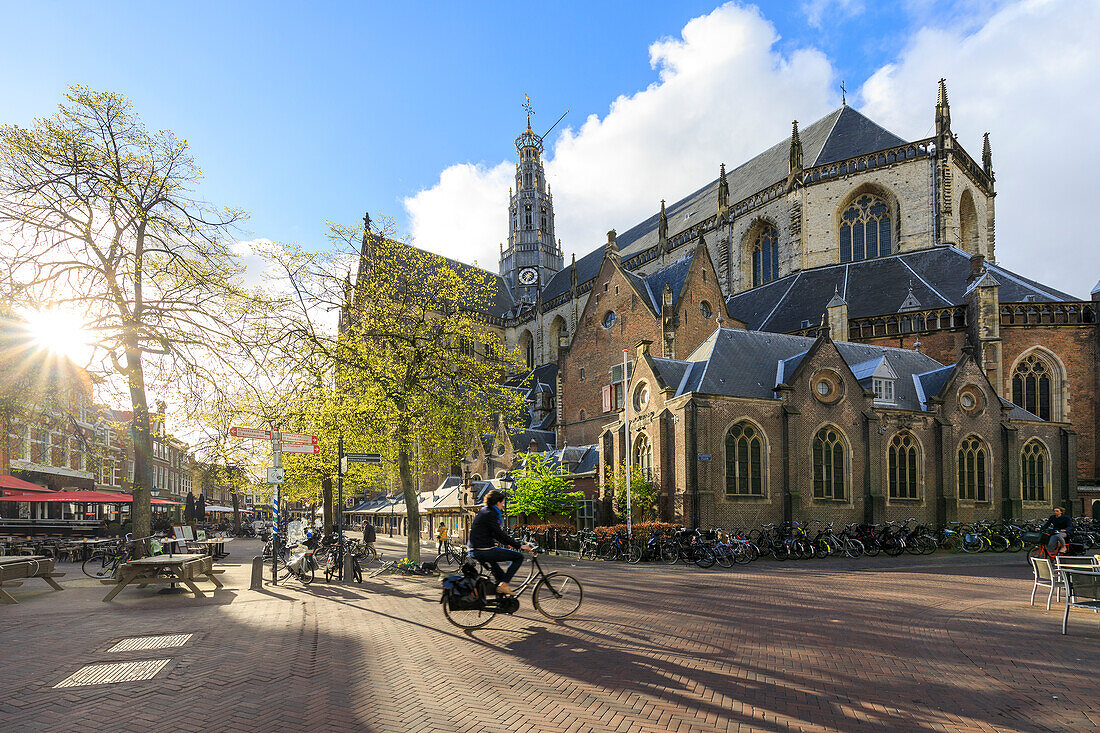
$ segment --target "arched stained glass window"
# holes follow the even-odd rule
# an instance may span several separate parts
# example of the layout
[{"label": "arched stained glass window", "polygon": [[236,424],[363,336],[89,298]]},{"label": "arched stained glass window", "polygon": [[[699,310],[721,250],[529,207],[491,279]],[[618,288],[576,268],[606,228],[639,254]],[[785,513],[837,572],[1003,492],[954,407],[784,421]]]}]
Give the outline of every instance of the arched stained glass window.
[{"label": "arched stained glass window", "polygon": [[753,270],[753,287],[763,285],[778,278],[778,232],[773,225],[767,224],[760,231],[752,246]]},{"label": "arched stained glass window", "polygon": [[739,422],[732,427],[727,434],[725,443],[726,459],[726,496],[763,496],[764,491],[763,440],[760,431],[749,422]]},{"label": "arched stained glass window", "polygon": [[916,441],[912,434],[907,431],[903,431],[894,435],[888,447],[888,459],[887,464],[889,497],[897,499],[919,499],[918,485],[919,457]]},{"label": "arched stained glass window", "polygon": [[839,431],[831,427],[825,427],[820,430],[814,438],[812,453],[814,498],[818,499],[841,500],[845,499],[845,446]]},{"label": "arched stained glass window", "polygon": [[1041,358],[1034,354],[1019,362],[1013,373],[1012,382],[1012,402],[1045,420],[1051,420],[1051,371]]},{"label": "arched stained glass window", "polygon": [[957,458],[958,467],[958,499],[978,501],[988,501],[986,482],[987,471],[987,451],[981,439],[972,435],[965,439],[960,445]]},{"label": "arched stained glass window", "polygon": [[1022,498],[1026,501],[1046,501],[1046,477],[1047,455],[1046,450],[1042,443],[1037,440],[1031,440],[1025,444],[1021,452],[1021,472]]},{"label": "arched stained glass window", "polygon": [[889,255],[892,251],[892,220],[887,204],[882,198],[869,194],[865,194],[858,197],[842,214],[840,225],[840,262],[849,262]]}]

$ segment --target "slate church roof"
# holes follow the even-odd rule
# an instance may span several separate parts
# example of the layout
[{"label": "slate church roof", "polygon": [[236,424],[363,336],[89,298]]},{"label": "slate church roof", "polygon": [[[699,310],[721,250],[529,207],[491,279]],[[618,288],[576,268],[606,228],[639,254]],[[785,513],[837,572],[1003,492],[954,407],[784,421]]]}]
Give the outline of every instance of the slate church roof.
[{"label": "slate church roof", "polygon": [[[851,107],[843,106],[799,131],[803,149],[804,166],[808,168],[903,144],[908,142],[883,128]],[[727,173],[731,205],[787,177],[791,137],[787,138]],[[670,238],[717,213],[719,178],[666,208]],[[658,244],[658,212],[616,236],[623,260]],[[603,258],[602,246],[577,260],[577,283],[582,284],[596,276]],[[544,291],[544,300],[551,300],[570,290],[570,265],[553,277]]]},{"label": "slate church roof", "polygon": [[[817,339],[785,334],[722,328],[716,331],[685,360],[651,359],[662,382],[675,390],[675,395],[696,393],[753,398],[776,399],[776,386],[788,382]],[[918,351],[846,342],[833,342],[839,353],[863,387],[870,390],[872,375],[891,374],[896,377],[893,403],[877,403],[884,408],[917,411],[930,410],[928,401],[939,393],[959,364],[946,366]],[[1041,420],[1021,408],[1014,407],[1008,417],[1019,420]]]},{"label": "slate church roof", "polygon": [[[767,284],[734,295],[727,299],[727,308],[731,316],[746,322],[748,329],[787,332],[799,330],[807,320],[810,326],[818,325],[829,301],[838,291],[847,303],[849,319],[900,312],[908,298],[909,290],[924,309],[962,305],[970,268],[968,254],[952,245],[849,263],[827,266],[797,272]],[[1049,302],[1078,300],[1072,296],[1039,283],[987,262],[985,266],[1000,285],[999,296],[1002,302],[1044,301]]]}]

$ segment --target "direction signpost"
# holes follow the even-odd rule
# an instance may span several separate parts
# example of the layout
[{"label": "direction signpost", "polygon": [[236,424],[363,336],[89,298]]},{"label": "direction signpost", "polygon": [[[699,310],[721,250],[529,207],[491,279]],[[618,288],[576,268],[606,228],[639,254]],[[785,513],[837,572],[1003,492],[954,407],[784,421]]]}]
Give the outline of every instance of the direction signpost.
[{"label": "direction signpost", "polygon": [[230,427],[230,436],[243,439],[270,440],[273,454],[273,465],[268,469],[267,478],[272,487],[273,528],[272,541],[272,584],[277,584],[277,571],[280,491],[285,477],[285,472],[282,466],[282,452],[290,453],[319,454],[318,438],[314,435],[279,432],[277,423],[272,430],[243,427]]},{"label": "direction signpost", "polygon": [[340,511],[338,520],[342,529],[343,524],[342,520],[343,508],[343,476],[347,471],[349,463],[368,463],[381,464],[381,455],[377,453],[344,453],[343,448],[343,435],[339,436],[338,451],[339,459],[338,482],[338,492]]}]

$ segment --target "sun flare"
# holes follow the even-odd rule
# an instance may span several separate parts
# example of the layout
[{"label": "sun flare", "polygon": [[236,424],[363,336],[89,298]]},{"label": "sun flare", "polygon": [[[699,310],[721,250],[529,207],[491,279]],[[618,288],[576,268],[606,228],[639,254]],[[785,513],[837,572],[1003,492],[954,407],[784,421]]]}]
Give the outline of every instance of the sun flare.
[{"label": "sun flare", "polygon": [[53,353],[79,361],[85,354],[90,341],[90,335],[83,320],[80,316],[69,311],[58,309],[31,311],[24,314],[28,324],[28,331],[32,340],[36,345]]}]

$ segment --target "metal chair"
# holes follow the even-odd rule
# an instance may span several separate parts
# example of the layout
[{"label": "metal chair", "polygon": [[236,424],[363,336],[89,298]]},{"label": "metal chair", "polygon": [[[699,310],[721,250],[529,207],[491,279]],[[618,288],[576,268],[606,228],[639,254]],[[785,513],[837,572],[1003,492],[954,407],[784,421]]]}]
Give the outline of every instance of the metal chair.
[{"label": "metal chair", "polygon": [[1067,634],[1067,627],[1070,607],[1088,608],[1095,612],[1100,611],[1100,572],[1076,570],[1067,568],[1061,572],[1067,595],[1062,628],[1062,635]]},{"label": "metal chair", "polygon": [[1030,605],[1034,606],[1034,601],[1037,589],[1041,587],[1049,588],[1046,610],[1050,610],[1052,596],[1060,598],[1060,593],[1062,581],[1058,576],[1058,571],[1053,568],[1049,560],[1045,558],[1029,557],[1033,569],[1034,583],[1032,591]]}]

